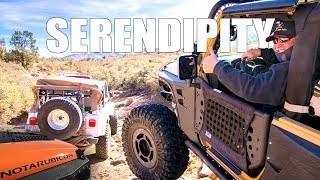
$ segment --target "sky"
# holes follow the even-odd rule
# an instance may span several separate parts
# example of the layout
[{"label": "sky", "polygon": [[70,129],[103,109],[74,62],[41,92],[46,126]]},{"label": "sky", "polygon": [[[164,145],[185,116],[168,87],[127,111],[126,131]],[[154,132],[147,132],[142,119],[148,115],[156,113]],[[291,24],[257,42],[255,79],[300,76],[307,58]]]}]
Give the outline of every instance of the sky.
[{"label": "sky", "polygon": [[[9,42],[14,31],[22,31],[27,30],[33,33],[38,47],[40,56],[45,57],[62,57],[70,54],[70,47],[65,53],[58,54],[50,53],[46,46],[46,39],[52,39],[46,30],[46,24],[49,19],[55,17],[65,18],[70,26],[70,18],[107,18],[112,22],[114,18],[176,18],[180,19],[185,18],[207,18],[210,11],[216,0],[186,0],[182,1],[162,0],[116,0],[49,0],[45,1],[33,0],[0,0],[0,38],[5,38],[7,50],[11,48]],[[70,31],[69,27],[66,31]]]}]

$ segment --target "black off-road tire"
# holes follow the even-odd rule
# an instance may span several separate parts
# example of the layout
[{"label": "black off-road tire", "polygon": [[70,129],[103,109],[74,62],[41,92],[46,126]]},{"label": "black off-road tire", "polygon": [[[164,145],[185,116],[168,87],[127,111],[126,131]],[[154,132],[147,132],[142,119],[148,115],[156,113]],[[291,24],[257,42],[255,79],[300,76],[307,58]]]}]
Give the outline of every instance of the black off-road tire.
[{"label": "black off-road tire", "polygon": [[[49,137],[58,139],[63,140],[67,139],[71,137],[77,133],[81,126],[83,117],[80,109],[78,105],[74,102],[72,100],[60,98],[56,98],[48,101],[40,107],[37,117],[38,125],[41,132],[45,135]],[[50,113],[55,110],[62,110],[68,114],[69,120],[69,124],[64,129],[60,130],[53,129],[49,124],[48,121],[48,117]]]},{"label": "black off-road tire", "polygon": [[109,122],[111,130],[111,135],[113,135],[117,134],[118,119],[116,115],[110,115],[109,118]]},{"label": "black off-road tire", "polygon": [[96,154],[96,158],[103,159],[108,159],[110,150],[111,133],[110,125],[107,122],[107,125],[105,135],[99,137],[99,139],[95,146]]},{"label": "black off-road tire", "polygon": [[189,158],[189,152],[187,147],[185,144],[186,137],[179,127],[177,119],[174,113],[165,106],[157,104],[153,104],[149,105],[144,105],[133,109],[125,120],[122,129],[122,134],[123,146],[127,162],[132,172],[138,177],[142,179],[176,179],[180,177],[187,167]]}]

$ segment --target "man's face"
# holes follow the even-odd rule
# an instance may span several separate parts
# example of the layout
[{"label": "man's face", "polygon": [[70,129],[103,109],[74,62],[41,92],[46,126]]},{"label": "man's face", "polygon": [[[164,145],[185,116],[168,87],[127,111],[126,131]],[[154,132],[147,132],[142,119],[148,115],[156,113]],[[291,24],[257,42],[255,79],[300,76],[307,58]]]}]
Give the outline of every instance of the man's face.
[{"label": "man's face", "polygon": [[290,48],[294,45],[295,39],[296,38],[290,38],[292,39],[286,38],[277,38],[273,40],[274,45],[273,46],[273,50],[276,52],[281,53]]}]

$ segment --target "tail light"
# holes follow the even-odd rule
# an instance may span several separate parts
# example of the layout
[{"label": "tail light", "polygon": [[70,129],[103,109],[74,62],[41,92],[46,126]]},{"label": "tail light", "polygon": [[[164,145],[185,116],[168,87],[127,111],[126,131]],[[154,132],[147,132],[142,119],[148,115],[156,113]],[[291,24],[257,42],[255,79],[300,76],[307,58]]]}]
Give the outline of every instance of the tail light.
[{"label": "tail light", "polygon": [[94,119],[90,119],[89,122],[89,127],[95,127],[96,125],[96,121]]},{"label": "tail light", "polygon": [[31,117],[29,120],[29,124],[32,125],[37,125],[37,119],[35,117]]}]

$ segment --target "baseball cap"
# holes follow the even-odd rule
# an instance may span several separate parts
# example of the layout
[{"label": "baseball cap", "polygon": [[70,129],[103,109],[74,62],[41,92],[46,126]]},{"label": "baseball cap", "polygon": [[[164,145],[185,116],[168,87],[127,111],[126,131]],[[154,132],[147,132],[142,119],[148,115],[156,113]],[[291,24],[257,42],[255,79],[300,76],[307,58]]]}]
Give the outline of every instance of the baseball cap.
[{"label": "baseball cap", "polygon": [[268,42],[274,39],[279,38],[291,38],[295,36],[296,36],[295,25],[294,21],[276,21],[272,29],[272,34],[266,38],[267,43]]}]

